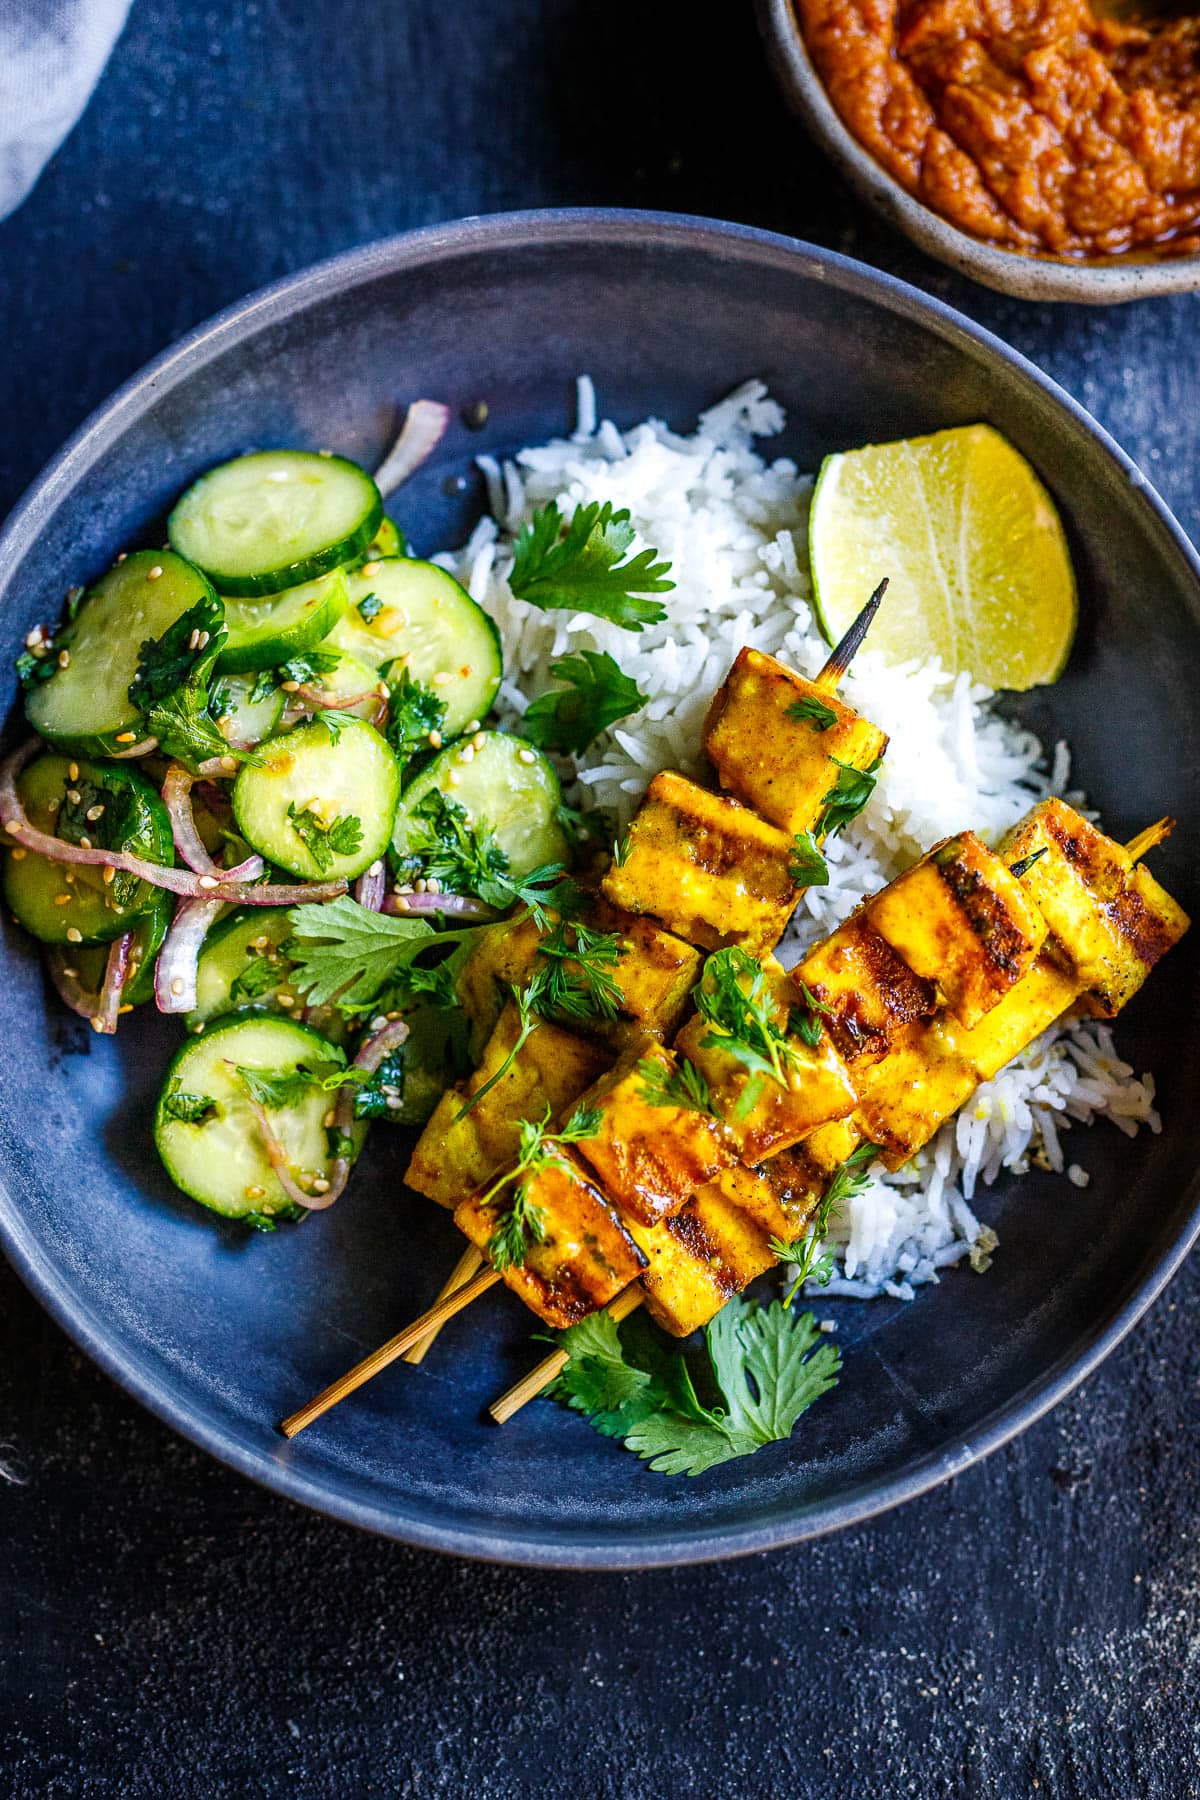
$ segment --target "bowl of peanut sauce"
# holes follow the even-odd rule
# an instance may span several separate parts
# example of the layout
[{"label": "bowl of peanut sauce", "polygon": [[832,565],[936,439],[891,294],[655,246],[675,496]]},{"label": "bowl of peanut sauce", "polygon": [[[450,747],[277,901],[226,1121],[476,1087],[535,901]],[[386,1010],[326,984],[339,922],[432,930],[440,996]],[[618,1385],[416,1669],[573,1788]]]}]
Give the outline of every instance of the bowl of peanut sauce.
[{"label": "bowl of peanut sauce", "polygon": [[991,288],[1034,300],[1106,303],[1200,289],[1200,18],[1170,3],[1154,13],[1132,11],[1140,0],[810,0],[758,0],[760,20],[777,75],[809,132],[835,160],[856,190],[928,253]]}]

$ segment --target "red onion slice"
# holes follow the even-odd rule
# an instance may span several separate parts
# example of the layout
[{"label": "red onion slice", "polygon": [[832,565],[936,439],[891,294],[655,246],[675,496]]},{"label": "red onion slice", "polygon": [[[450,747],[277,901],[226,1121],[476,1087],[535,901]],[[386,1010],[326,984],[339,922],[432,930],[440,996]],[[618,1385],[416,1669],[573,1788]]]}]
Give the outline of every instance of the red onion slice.
[{"label": "red onion slice", "polygon": [[205,898],[181,900],[158,956],[155,969],[155,999],[158,1010],[164,1013],[180,1013],[192,1010],[197,1005],[197,973],[199,952],[208,930],[222,909],[222,901]]},{"label": "red onion slice", "polygon": [[98,1009],[93,1022],[94,1029],[100,1034],[111,1035],[116,1034],[123,991],[128,972],[135,933],[127,932],[111,944],[105,966],[105,973],[100,991]]},{"label": "red onion slice", "polygon": [[448,893],[424,894],[413,893],[404,895],[390,894],[386,895],[379,910],[388,914],[400,916],[417,916],[440,913],[464,919],[490,921],[500,916],[495,909],[473,896]]},{"label": "red onion slice", "polygon": [[[370,1076],[374,1075],[385,1059],[407,1039],[409,1027],[404,1019],[390,1020],[362,1044],[351,1066]],[[304,1196],[299,1201],[310,1210],[322,1210],[333,1204],[345,1189],[353,1162],[346,1155],[338,1155],[331,1166],[329,1191],[319,1196]],[[359,1089],[358,1084],[348,1083],[339,1090],[334,1112],[333,1129],[346,1137],[353,1130],[355,1097]]]},{"label": "red onion slice", "polygon": [[408,408],[403,426],[392,448],[375,473],[375,481],[382,495],[388,496],[415,472],[427,459],[440,442],[448,427],[451,415],[450,408],[444,404],[423,399],[413,402]]},{"label": "red onion slice", "polygon": [[68,952],[59,946],[46,950],[46,965],[49,976],[59,996],[68,1007],[79,1016],[92,1021],[96,1019],[99,1000],[96,991],[85,987],[78,972],[69,961]]},{"label": "red onion slice", "polygon": [[108,753],[111,760],[125,760],[141,757],[149,754],[157,748],[158,742],[156,737],[151,736],[120,750],[115,750]]},{"label": "red onion slice", "polygon": [[321,1210],[335,1199],[341,1188],[335,1192],[332,1185],[328,1194],[311,1195],[299,1186],[292,1174],[286,1150],[275,1132],[265,1108],[257,1101],[250,1099],[248,1104],[257,1122],[271,1167],[290,1201],[308,1210]]},{"label": "red onion slice", "polygon": [[386,895],[387,876],[384,864],[381,859],[371,866],[357,881],[354,892],[354,899],[367,910],[378,912],[382,909]]},{"label": "red onion slice", "polygon": [[33,738],[0,764],[0,827],[22,846],[55,862],[92,866],[111,866],[185,898],[213,899],[237,905],[282,906],[323,903],[347,893],[348,884],[342,880],[302,885],[255,885],[241,877],[240,870],[222,871],[215,876],[153,863],[133,854],[75,845],[36,829],[26,816],[16,789],[16,776],[42,748],[39,740]]}]

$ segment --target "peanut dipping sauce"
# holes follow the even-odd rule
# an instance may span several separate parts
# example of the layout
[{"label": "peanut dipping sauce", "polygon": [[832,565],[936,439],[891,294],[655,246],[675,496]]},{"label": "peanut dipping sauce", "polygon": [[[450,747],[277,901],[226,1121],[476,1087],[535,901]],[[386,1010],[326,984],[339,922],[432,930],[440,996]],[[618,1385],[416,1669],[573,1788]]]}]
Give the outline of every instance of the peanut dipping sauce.
[{"label": "peanut dipping sauce", "polygon": [[1130,253],[1176,255],[1200,252],[1200,18],[1180,17],[1160,24],[1132,25],[1098,18],[1085,0],[794,0],[811,57],[841,118],[863,145],[909,192],[963,230],[1000,248],[1059,258],[1103,259]]}]

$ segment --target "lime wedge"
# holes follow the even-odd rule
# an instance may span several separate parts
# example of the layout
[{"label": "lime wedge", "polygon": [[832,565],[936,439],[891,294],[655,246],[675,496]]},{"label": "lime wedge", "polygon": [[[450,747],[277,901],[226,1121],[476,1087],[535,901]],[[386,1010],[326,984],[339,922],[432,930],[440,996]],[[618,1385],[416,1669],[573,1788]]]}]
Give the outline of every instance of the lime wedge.
[{"label": "lime wedge", "polygon": [[1062,523],[1049,495],[1027,461],[991,426],[973,425],[829,456],[821,467],[810,514],[809,545],[818,620],[830,643],[839,640],[883,575],[890,579],[887,595],[867,641],[892,662],[936,656],[951,673],[965,672],[992,687],[1020,691],[1058,679],[1069,655],[1077,618],[1076,586]]}]

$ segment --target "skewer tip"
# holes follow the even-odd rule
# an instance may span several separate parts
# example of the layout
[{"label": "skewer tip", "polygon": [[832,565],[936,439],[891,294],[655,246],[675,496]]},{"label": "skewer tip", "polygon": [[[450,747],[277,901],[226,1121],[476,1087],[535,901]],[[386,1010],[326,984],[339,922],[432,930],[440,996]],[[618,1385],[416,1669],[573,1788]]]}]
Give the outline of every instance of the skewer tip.
[{"label": "skewer tip", "polygon": [[889,585],[889,578],[885,575],[832,652],[826,663],[815,678],[815,685],[832,692],[839,686],[870,629]]}]

